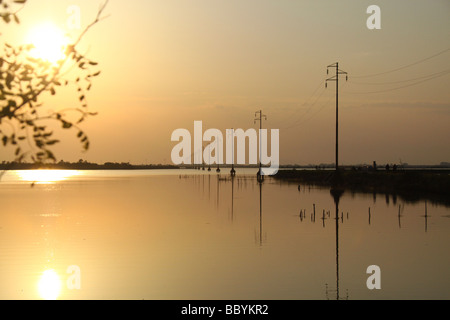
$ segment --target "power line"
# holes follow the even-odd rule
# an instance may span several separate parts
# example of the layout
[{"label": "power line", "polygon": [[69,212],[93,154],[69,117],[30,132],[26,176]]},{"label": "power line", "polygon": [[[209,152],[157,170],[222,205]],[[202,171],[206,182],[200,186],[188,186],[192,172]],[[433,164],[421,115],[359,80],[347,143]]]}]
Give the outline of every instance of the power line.
[{"label": "power line", "polygon": [[[286,130],[297,127],[301,125],[306,121],[310,120],[316,115],[322,111],[324,107],[328,106],[329,101],[330,101],[333,96],[334,95],[330,95],[327,100],[316,108],[314,113],[310,114],[311,115],[307,118],[304,117],[307,115],[306,113],[301,116],[304,116],[300,118],[290,125],[286,127],[280,128],[281,129]],[[312,109],[308,109],[309,112]],[[322,90],[325,91],[325,90],[326,89]]]},{"label": "power line", "polygon": [[296,108],[294,112],[290,113],[287,117],[278,122],[279,126],[280,127],[286,123],[292,121],[293,117],[295,116],[302,110],[301,107],[305,106],[309,106],[306,110],[301,116],[302,117],[307,113],[309,112],[312,107],[318,100],[323,94],[325,90],[323,88],[319,95],[312,104],[308,104],[308,103],[315,95],[320,88],[322,88],[323,82],[323,78],[318,84],[311,95],[310,94],[309,98],[298,107]]},{"label": "power line", "polygon": [[364,94],[381,93],[386,92],[393,91],[409,87],[428,81],[447,75],[450,71],[446,71],[448,72],[439,73],[438,75],[430,77],[420,81],[418,81],[414,83],[398,87],[382,90],[375,91],[361,92],[353,92],[347,91],[347,93],[354,94]]},{"label": "power line", "polygon": [[[324,108],[331,98],[331,97],[323,104],[316,108],[314,113],[307,118],[305,118],[310,112],[325,92],[323,89],[311,104],[309,102],[316,94],[320,87],[320,83],[306,101],[299,106],[309,106],[296,120],[292,118],[302,110],[298,108],[286,118],[280,122],[280,129],[285,129],[285,130],[297,127],[302,124],[306,120],[313,118],[317,114]],[[407,83],[409,84],[393,88],[372,91],[358,92],[345,91],[346,93],[355,94],[366,94],[387,92],[409,87],[444,76],[450,72],[450,68],[442,71],[409,79],[395,81],[377,82],[359,82],[350,80],[349,82],[353,84],[364,85],[385,85]],[[407,68],[431,59],[450,51],[450,48],[444,50],[410,64],[404,66],[380,73],[360,76],[352,76],[352,78],[367,78],[387,74]],[[287,122],[287,126],[282,126]],[[409,82],[417,81],[413,83],[409,83]]]},{"label": "power line", "polygon": [[445,74],[450,72],[450,69],[447,69],[442,71],[431,74],[426,75],[410,79],[396,81],[380,82],[360,82],[349,80],[349,82],[353,84],[364,85],[382,85],[393,84],[409,82],[417,80],[419,80],[431,77],[437,75]]},{"label": "power line", "polygon": [[[323,95],[325,92],[326,91],[325,88],[323,88],[320,93],[312,103],[308,105],[308,107],[296,120],[290,119],[291,121],[295,121],[290,123],[292,124],[286,124],[288,125],[284,127],[280,126],[280,128],[283,128],[290,127],[295,124],[302,120],[312,109],[313,107]],[[305,105],[304,103],[302,106]],[[282,125],[283,123],[283,122],[281,123]],[[287,121],[283,121],[285,122]]]},{"label": "power line", "polygon": [[448,48],[444,50],[430,56],[417,61],[407,65],[397,68],[383,72],[379,73],[366,75],[358,76],[351,76],[354,78],[365,78],[377,76],[387,74],[401,70],[405,69],[407,68],[421,63],[436,57],[440,55],[450,51],[450,48]]}]

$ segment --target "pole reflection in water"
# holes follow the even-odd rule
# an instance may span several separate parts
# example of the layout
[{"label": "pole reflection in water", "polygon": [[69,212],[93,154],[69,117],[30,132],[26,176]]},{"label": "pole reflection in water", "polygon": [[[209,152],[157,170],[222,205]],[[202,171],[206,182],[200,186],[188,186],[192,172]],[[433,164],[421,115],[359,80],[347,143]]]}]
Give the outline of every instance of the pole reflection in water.
[{"label": "pole reflection in water", "polygon": [[231,175],[231,183],[232,185],[231,190],[232,188],[231,197],[231,219],[233,222],[234,216],[234,182],[235,176],[233,175]]},{"label": "pole reflection in water", "polygon": [[217,201],[216,205],[218,209],[219,207],[219,201],[220,191],[219,193],[220,185],[220,174],[218,174],[217,177]]},{"label": "pole reflection in water", "polygon": [[[344,191],[342,189],[336,188],[331,188],[330,192],[333,198],[335,206],[335,234],[336,256],[336,300],[340,300],[339,281],[339,206],[340,198],[341,198]],[[348,298],[348,293],[346,298],[347,300]],[[327,289],[328,291],[328,286]]]},{"label": "pole reflection in water", "polygon": [[262,211],[263,213],[262,206],[262,193],[263,183],[264,179],[257,179],[257,181],[259,188],[259,236],[258,238],[259,246],[262,246],[264,242],[264,240],[266,240],[264,235],[263,232],[263,216]]},{"label": "pole reflection in water", "polygon": [[262,244],[262,181],[259,181],[259,196],[260,202],[259,204],[260,214],[259,218],[260,216],[259,235],[259,241],[260,247]]}]

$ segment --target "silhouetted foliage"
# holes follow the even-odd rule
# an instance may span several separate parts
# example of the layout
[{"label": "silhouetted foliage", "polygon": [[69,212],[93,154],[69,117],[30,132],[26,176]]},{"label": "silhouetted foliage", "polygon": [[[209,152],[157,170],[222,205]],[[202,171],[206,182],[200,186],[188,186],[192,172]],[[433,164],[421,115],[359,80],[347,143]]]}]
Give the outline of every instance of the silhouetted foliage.
[{"label": "silhouetted foliage", "polygon": [[[30,52],[34,45],[25,45],[15,46],[3,42],[0,51],[0,145],[5,147],[12,145],[14,149],[15,161],[20,162],[26,159],[39,163],[55,162],[56,158],[50,148],[60,142],[49,127],[49,121],[56,122],[63,130],[74,130],[84,150],[88,150],[90,142],[88,137],[79,125],[88,117],[96,114],[88,110],[86,98],[86,92],[91,89],[92,79],[101,73],[97,68],[97,62],[91,60],[77,50],[77,46],[88,29],[102,19],[101,15],[107,2],[98,11],[96,19],[81,32],[79,38],[71,44],[66,46],[64,58],[54,63],[31,57]],[[48,94],[55,95],[60,87],[72,87],[77,91],[79,107],[69,108],[56,111],[43,110],[43,97]],[[3,23],[20,23],[18,13],[27,0],[0,0],[0,16]],[[72,74],[75,68],[75,78],[69,78],[67,70],[71,70]],[[77,115],[74,120],[73,114]]]}]

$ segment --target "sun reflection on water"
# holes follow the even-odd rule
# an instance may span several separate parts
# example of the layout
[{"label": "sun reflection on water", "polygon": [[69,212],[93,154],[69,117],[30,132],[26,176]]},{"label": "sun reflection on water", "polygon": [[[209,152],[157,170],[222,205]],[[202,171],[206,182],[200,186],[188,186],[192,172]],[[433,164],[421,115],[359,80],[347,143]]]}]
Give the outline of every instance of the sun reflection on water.
[{"label": "sun reflection on water", "polygon": [[15,171],[20,180],[40,184],[47,184],[65,180],[70,177],[76,176],[80,174],[77,170],[22,170],[18,171]]},{"label": "sun reflection on water", "polygon": [[57,273],[52,269],[48,269],[43,272],[38,284],[38,289],[40,297],[45,300],[56,300],[59,296],[61,289],[61,281]]}]

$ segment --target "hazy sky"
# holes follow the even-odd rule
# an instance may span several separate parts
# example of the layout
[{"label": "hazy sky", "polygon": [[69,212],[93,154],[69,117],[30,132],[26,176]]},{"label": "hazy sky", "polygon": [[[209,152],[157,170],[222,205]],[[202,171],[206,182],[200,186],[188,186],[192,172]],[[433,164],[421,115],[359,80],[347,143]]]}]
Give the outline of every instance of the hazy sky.
[{"label": "hazy sky", "polygon": [[[89,108],[100,113],[82,125],[91,140],[91,148],[86,154],[71,133],[55,150],[58,158],[73,161],[82,158],[94,162],[171,163],[171,150],[176,143],[171,141],[171,133],[178,128],[186,128],[193,134],[194,120],[202,120],[204,129],[257,128],[253,120],[256,111],[262,109],[267,118],[263,127],[280,130],[280,163],[334,163],[335,113],[335,83],[325,88],[326,66],[339,61],[340,68],[348,72],[349,82],[340,81],[339,103],[340,109],[340,162],[344,164],[399,162],[433,164],[450,160],[450,73],[450,56],[450,44],[450,0],[370,0],[148,0],[119,1],[110,0],[105,12],[110,16],[89,31],[81,44],[89,57],[99,62],[102,73],[95,81],[88,97]],[[1,41],[7,40],[16,44],[22,43],[32,27],[49,19],[62,28],[67,28],[68,6],[75,5],[80,7],[82,28],[94,19],[101,1],[84,0],[58,1],[30,0],[20,12],[21,25],[2,25]],[[365,11],[370,4],[381,7],[381,30],[369,30],[365,24],[369,16]],[[77,106],[76,95],[60,94],[45,100],[50,108]],[[2,149],[0,155],[2,159],[11,159],[13,154]],[[365,77],[379,73],[383,75]]]}]

